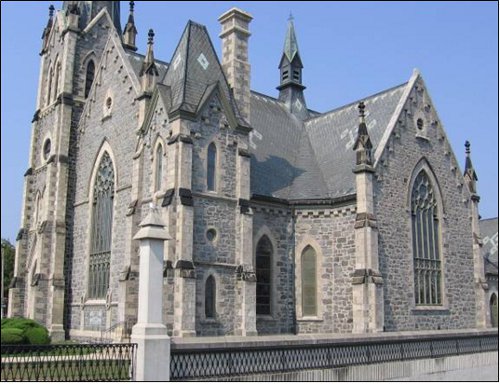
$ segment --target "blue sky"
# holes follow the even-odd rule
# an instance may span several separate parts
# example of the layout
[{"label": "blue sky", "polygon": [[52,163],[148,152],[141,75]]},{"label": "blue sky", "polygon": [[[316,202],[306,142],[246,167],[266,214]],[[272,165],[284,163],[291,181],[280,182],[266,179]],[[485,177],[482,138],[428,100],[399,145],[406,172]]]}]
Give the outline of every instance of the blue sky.
[{"label": "blue sky", "polygon": [[[465,139],[471,141],[472,158],[479,178],[480,212],[483,218],[498,216],[498,2],[238,2],[222,1],[200,2],[160,2],[140,1],[135,3],[139,51],[144,53],[149,27],[155,30],[155,56],[168,62],[189,18],[206,25],[216,48],[220,52],[218,16],[233,6],[240,7],[253,15],[249,52],[252,69],[252,89],[276,97],[279,79],[278,67],[289,13],[294,15],[301,56],[304,66],[303,79],[308,107],[324,112],[405,82],[410,78],[413,69],[419,67],[460,165],[463,171]],[[28,166],[32,118],[34,113],[39,74],[41,35],[47,20],[49,1],[1,1],[1,237],[14,241],[19,229],[23,190],[23,175]],[[128,2],[121,2],[123,26],[128,13]],[[55,9],[61,9],[62,1],[55,1]]]}]

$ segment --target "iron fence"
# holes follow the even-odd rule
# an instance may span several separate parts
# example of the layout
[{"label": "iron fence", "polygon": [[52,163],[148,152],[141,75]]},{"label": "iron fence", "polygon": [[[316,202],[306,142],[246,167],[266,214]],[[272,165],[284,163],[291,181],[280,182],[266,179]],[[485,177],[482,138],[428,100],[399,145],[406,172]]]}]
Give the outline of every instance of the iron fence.
[{"label": "iron fence", "polygon": [[134,379],[136,344],[62,344],[58,345],[37,346],[9,345],[1,345],[1,381],[122,381]]},{"label": "iron fence", "polygon": [[373,340],[367,339],[362,342],[344,343],[325,343],[306,345],[288,345],[284,344],[261,347],[250,346],[243,349],[241,345],[198,349],[192,348],[172,349],[170,364],[171,380],[176,381],[232,377],[265,373],[280,373],[304,370],[335,368],[354,365],[363,365],[377,363],[449,356],[498,350],[498,334],[488,335],[460,337],[456,336],[452,338],[436,336],[432,339],[416,340],[401,340],[391,339]]}]

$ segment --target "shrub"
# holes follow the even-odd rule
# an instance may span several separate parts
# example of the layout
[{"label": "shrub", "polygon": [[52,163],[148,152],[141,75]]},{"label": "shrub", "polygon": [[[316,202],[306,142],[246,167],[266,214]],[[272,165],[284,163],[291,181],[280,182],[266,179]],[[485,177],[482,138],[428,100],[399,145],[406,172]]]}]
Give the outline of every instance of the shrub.
[{"label": "shrub", "polygon": [[26,344],[26,339],[23,334],[23,330],[15,328],[2,328],[1,331],[1,341],[2,345],[13,344],[13,345],[17,345]]},{"label": "shrub", "polygon": [[10,318],[6,319],[2,319],[1,323],[2,343],[4,343],[4,333],[6,340],[6,344],[30,344],[37,345],[50,343],[50,338],[47,329],[42,325],[33,320],[24,318]]},{"label": "shrub", "polygon": [[33,327],[35,328],[30,328],[25,331],[24,335],[30,345],[43,345],[50,344],[50,338],[48,332],[45,328],[39,327]]}]

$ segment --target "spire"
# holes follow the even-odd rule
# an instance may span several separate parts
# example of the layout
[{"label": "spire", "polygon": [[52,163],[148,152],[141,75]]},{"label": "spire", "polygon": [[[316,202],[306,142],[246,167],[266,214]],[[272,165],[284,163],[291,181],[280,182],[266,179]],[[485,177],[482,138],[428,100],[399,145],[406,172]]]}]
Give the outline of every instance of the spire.
[{"label": "spire", "polygon": [[135,2],[130,0],[129,5],[130,7],[128,20],[124,30],[123,38],[124,40],[124,46],[129,49],[135,51],[137,50],[136,43],[137,30],[135,26],[134,14],[134,10]]},{"label": "spire", "polygon": [[302,71],[303,67],[298,47],[294,24],[294,18],[290,13],[283,51],[279,65],[280,73],[280,85],[276,88],[280,91],[279,100],[284,103],[290,112],[300,119],[304,120],[308,118],[309,114],[303,92],[305,88],[302,84]]},{"label": "spire", "polygon": [[285,40],[284,49],[284,53],[287,57],[290,63],[292,62],[295,56],[299,53],[297,39],[295,34],[294,21],[293,23],[294,18],[291,12],[288,21],[288,25],[287,34]]},{"label": "spire", "polygon": [[477,191],[476,186],[476,181],[478,180],[477,175],[473,166],[472,161],[470,157],[470,142],[466,140],[465,144],[466,154],[466,158],[464,176],[469,187],[470,192],[475,195],[476,195]]},{"label": "spire", "polygon": [[42,52],[43,53],[47,47],[48,42],[48,38],[53,25],[53,19],[55,7],[51,4],[49,7],[49,18],[46,26],[44,29],[42,36],[43,43]]},{"label": "spire", "polygon": [[356,165],[372,165],[372,144],[368,132],[365,120],[365,105],[363,101],[358,104],[359,116],[359,124],[358,128],[357,137],[354,144],[353,149],[356,153]]},{"label": "spire", "polygon": [[140,74],[141,77],[143,77],[143,91],[152,91],[153,86],[157,82],[155,78],[159,76],[159,73],[155,63],[153,47],[154,43],[154,37],[155,35],[153,29],[149,29],[148,36],[147,50],[146,54]]}]

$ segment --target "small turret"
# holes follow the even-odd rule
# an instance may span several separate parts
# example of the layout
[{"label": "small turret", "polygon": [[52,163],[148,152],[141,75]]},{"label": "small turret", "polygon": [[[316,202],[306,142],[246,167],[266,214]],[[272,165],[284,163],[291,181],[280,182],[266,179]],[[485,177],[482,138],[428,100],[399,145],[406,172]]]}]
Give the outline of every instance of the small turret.
[{"label": "small turret", "polygon": [[54,5],[51,4],[49,7],[49,18],[46,26],[44,29],[42,36],[43,43],[42,46],[42,53],[44,53],[47,48],[49,35],[53,25],[53,21],[54,11],[55,10]]},{"label": "small turret", "polygon": [[135,51],[137,50],[136,43],[137,30],[135,25],[134,14],[134,8],[135,4],[134,0],[129,2],[130,7],[128,20],[124,30],[123,37],[123,45],[128,49]]},{"label": "small turret", "polygon": [[153,29],[150,29],[148,33],[148,45],[146,54],[140,74],[142,80],[143,92],[151,92],[156,82],[159,73],[155,63],[153,47],[154,43],[154,37],[155,35]]},{"label": "small turret", "polygon": [[365,105],[363,101],[358,104],[359,114],[359,119],[360,119],[358,128],[357,137],[354,144],[353,149],[356,153],[356,165],[373,165],[372,156],[372,144],[368,132],[365,120]]},{"label": "small turret", "polygon": [[464,176],[465,180],[472,195],[472,198],[479,200],[479,196],[477,195],[477,191],[476,182],[478,179],[470,157],[470,142],[466,140],[465,144],[466,152],[466,158]]}]

